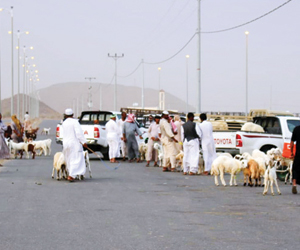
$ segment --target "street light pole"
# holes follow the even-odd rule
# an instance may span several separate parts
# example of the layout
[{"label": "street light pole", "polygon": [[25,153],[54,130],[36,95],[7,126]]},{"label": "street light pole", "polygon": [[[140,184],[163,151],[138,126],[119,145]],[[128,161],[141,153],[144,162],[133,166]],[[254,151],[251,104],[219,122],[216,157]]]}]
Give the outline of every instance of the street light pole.
[{"label": "street light pole", "polygon": [[188,113],[188,63],[189,55],[186,55],[186,113]]},{"label": "street light pole", "polygon": [[[17,36],[17,42],[18,46],[17,44],[18,54],[18,62],[17,60],[18,65],[17,70],[18,68],[18,85],[17,102],[17,116],[20,120],[21,119],[20,114],[20,36],[23,34],[29,34],[29,32],[25,31],[27,32],[20,32],[20,30],[18,30],[16,34]],[[24,109],[23,112],[24,114]]]},{"label": "street light pole", "polygon": [[247,31],[245,32],[246,38],[246,106],[245,114],[247,117],[248,111],[248,38],[249,32]]},{"label": "street light pole", "polygon": [[13,68],[14,64],[13,57],[13,52],[14,48],[13,43],[13,6],[11,6],[10,15],[11,13],[11,115],[13,115],[14,111],[14,99],[13,101],[14,93],[14,72]]},{"label": "street light pole", "polygon": [[144,106],[144,61],[142,58],[142,66],[143,74],[142,78],[143,76],[142,83],[142,109],[146,108]]},{"label": "street light pole", "polygon": [[114,57],[113,55],[112,57],[108,52],[108,57],[114,58],[115,62],[115,78],[114,93],[114,111],[117,111],[117,59],[124,57],[124,54],[121,55],[123,56],[119,56],[115,53]]},{"label": "street light pole", "polygon": [[89,88],[89,96],[88,100],[89,98],[88,103],[89,111],[90,109],[93,105],[92,102],[92,95],[91,88],[92,88],[91,84],[91,80],[96,79],[95,77],[85,77],[85,79],[89,80],[90,83]]}]

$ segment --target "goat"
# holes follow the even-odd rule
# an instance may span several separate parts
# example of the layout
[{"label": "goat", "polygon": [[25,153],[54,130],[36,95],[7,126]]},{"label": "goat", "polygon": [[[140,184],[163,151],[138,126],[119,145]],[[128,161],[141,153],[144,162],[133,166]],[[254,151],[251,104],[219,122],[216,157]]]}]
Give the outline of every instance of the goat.
[{"label": "goat", "polygon": [[155,148],[158,152],[158,159],[160,162],[159,161],[159,166],[162,167],[163,155],[164,155],[163,150],[163,149],[162,145],[156,142],[155,144],[154,142],[154,150]]},{"label": "goat", "polygon": [[28,149],[28,144],[24,142],[16,143],[11,140],[9,140],[8,142],[8,146],[11,153],[12,150],[15,158],[16,160],[17,156],[17,152],[20,151],[20,159],[22,159],[23,153],[24,150],[26,154],[26,158],[29,158]]},{"label": "goat", "polygon": [[43,131],[42,129],[41,134],[49,135],[50,133],[50,129],[52,128],[48,127],[50,128],[43,128]]},{"label": "goat", "polygon": [[[90,178],[92,178],[91,167],[90,168],[89,154],[87,150],[83,151],[83,156],[84,156],[86,168],[88,169]],[[85,176],[78,176],[78,179],[81,180],[85,178]]]},{"label": "goat", "polygon": [[[33,141],[31,142],[35,147],[36,152],[38,150],[39,150],[39,154],[38,152],[37,155],[41,156],[44,151],[44,154],[46,157],[47,153],[47,145],[45,141],[43,140],[39,140],[41,141]],[[51,140],[50,138],[49,140]],[[51,145],[51,142],[50,143]]]},{"label": "goat", "polygon": [[268,191],[268,187],[270,186],[271,192],[274,197],[273,183],[274,185],[274,182],[277,189],[278,194],[281,195],[281,193],[278,186],[277,180],[276,167],[279,163],[278,161],[275,161],[272,167],[272,169],[270,165],[269,164],[265,173],[264,180],[264,188],[263,195],[266,195]]}]

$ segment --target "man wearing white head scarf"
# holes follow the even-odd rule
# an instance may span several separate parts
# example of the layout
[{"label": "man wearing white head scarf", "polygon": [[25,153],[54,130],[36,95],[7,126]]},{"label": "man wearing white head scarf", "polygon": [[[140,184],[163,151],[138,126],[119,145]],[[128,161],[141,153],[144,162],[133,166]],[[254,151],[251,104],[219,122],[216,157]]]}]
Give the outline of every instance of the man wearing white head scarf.
[{"label": "man wearing white head scarf", "polygon": [[78,174],[80,176],[85,174],[86,168],[85,162],[83,154],[83,150],[82,146],[87,147],[86,140],[80,125],[77,119],[73,119],[73,109],[65,109],[65,119],[62,126],[64,132],[63,147],[63,153],[65,157],[67,167],[69,174],[68,179],[71,183],[75,179]]}]

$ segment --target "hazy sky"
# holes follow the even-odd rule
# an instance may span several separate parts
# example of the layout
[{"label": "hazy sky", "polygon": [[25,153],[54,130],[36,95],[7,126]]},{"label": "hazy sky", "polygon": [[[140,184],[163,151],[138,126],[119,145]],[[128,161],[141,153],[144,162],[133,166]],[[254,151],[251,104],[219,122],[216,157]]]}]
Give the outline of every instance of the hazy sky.
[{"label": "hazy sky", "polygon": [[[111,83],[115,68],[114,60],[108,57],[108,53],[120,55],[124,52],[124,57],[118,60],[118,76],[126,76],[133,72],[142,60],[149,63],[160,62],[174,55],[186,44],[196,31],[198,0],[47,0],[1,0],[0,7],[8,8],[14,5],[14,31],[29,31],[30,35],[22,35],[20,39],[21,46],[34,46],[34,51],[27,51],[29,56],[35,56],[34,62],[39,70],[39,89],[58,83],[67,82],[84,82],[85,77],[96,77],[96,82]],[[271,108],[277,110],[287,110],[300,113],[299,91],[300,67],[300,35],[299,31],[300,17],[300,0],[293,0],[278,10],[248,25],[230,31],[201,35],[202,91],[202,111],[245,111],[246,56],[246,41],[245,30],[249,31],[248,55],[249,108]],[[188,62],[189,103],[196,105],[197,67],[197,35],[176,57],[164,63],[144,65],[145,88],[158,89],[159,81],[158,67],[161,67],[160,76],[160,88],[186,100],[186,54],[190,55]],[[201,30],[205,32],[225,29],[242,24],[265,14],[288,0],[201,0]],[[0,14],[0,30],[2,73],[2,99],[11,96],[11,39],[7,32],[11,29],[10,14],[3,10]],[[118,84],[138,86],[142,86],[143,70],[141,66],[130,77],[118,77]],[[17,90],[17,50],[15,50],[15,86],[15,94]],[[157,98],[145,96],[145,107],[149,98]]]}]

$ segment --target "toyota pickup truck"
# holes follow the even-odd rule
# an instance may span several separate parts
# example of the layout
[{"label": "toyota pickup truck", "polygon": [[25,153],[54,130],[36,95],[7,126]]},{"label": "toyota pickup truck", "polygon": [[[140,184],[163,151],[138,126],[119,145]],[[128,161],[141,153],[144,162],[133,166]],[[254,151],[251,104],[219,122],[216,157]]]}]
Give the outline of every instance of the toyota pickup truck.
[{"label": "toyota pickup truck", "polygon": [[[115,114],[117,118],[117,122],[121,117],[121,112],[99,111],[83,111],[79,119],[80,124],[86,139],[88,147],[94,151],[98,151],[103,154],[106,159],[108,155],[108,144],[106,139],[106,135],[105,124],[109,121],[111,114]],[[63,134],[62,123],[60,122],[56,128],[56,143],[62,144],[63,140]],[[138,122],[137,124],[142,132],[143,137],[147,136],[146,129],[139,126]],[[136,137],[138,142],[142,141],[137,135]]]},{"label": "toyota pickup truck", "polygon": [[245,152],[252,153],[253,149],[258,149],[266,153],[269,149],[278,147],[282,149],[285,157],[289,157],[290,148],[290,142],[293,130],[296,126],[300,125],[300,118],[293,116],[286,116],[274,115],[272,116],[260,116],[254,117],[252,122],[259,125],[263,128],[265,132],[257,132],[235,131],[214,131],[213,135],[217,152],[228,152],[234,155],[237,154],[241,154]]}]

